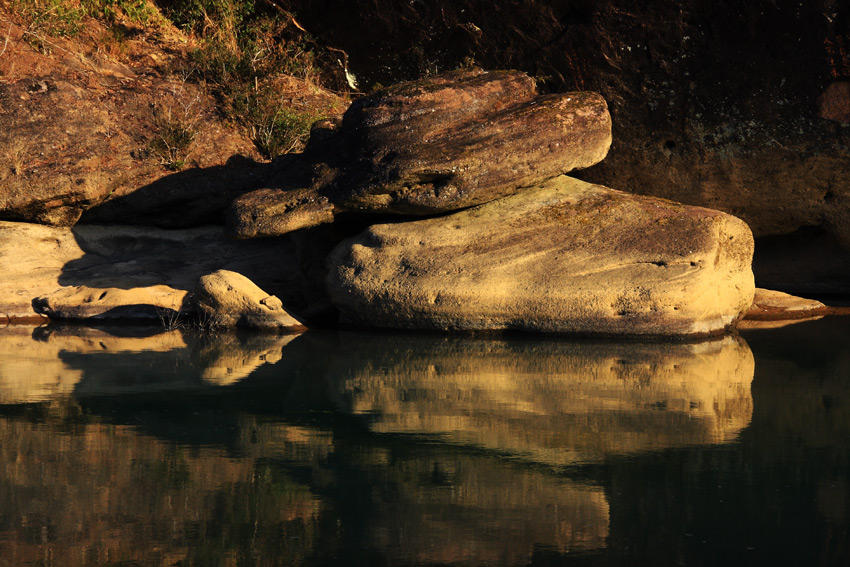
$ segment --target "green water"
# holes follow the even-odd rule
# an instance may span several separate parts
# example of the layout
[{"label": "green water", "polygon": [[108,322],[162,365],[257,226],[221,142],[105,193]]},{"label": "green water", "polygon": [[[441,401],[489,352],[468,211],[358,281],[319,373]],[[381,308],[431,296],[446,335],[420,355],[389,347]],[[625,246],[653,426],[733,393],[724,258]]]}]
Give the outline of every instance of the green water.
[{"label": "green water", "polygon": [[0,565],[94,566],[494,565],[847,565],[850,557],[850,319],[826,319],[770,330],[754,330],[704,343],[617,343],[534,338],[485,339],[397,334],[312,333],[294,337],[154,334],[152,329],[10,328],[0,331]]}]

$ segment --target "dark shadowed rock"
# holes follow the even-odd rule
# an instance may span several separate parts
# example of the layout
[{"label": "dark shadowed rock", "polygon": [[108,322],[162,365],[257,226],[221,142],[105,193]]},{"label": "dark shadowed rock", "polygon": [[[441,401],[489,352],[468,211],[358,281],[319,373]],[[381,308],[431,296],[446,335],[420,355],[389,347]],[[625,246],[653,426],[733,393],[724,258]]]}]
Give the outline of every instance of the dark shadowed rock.
[{"label": "dark shadowed rock", "polygon": [[549,95],[518,103],[488,114],[481,115],[466,123],[444,123],[440,129],[417,136],[412,140],[386,141],[381,152],[367,161],[368,175],[353,186],[350,194],[338,197],[338,207],[344,210],[424,215],[449,211],[484,203],[519,191],[523,188],[573,170],[588,167],[604,159],[611,142],[610,120],[604,99],[596,93],[569,93],[562,95]]},{"label": "dark shadowed rock", "polygon": [[246,194],[235,201],[228,215],[227,226],[232,235],[242,238],[278,234],[331,221],[338,212],[426,215],[447,212],[485,203],[564,173],[593,165],[604,158],[611,143],[611,124],[604,98],[596,94],[584,92],[537,96],[533,81],[525,74],[514,71],[487,72],[478,70],[455,72],[395,86],[356,101],[345,114],[341,125],[320,129],[322,149],[314,151],[314,179],[310,187],[284,191],[263,190]]},{"label": "dark shadowed rock", "polygon": [[699,336],[720,332],[736,322],[751,305],[755,286],[750,266],[754,244],[749,228],[740,220],[724,213],[625,193],[562,176],[521,192],[474,208],[437,218],[404,223],[377,225],[337,246],[328,258],[328,288],[344,322],[372,327],[447,330],[524,330],[546,332],[616,335]]},{"label": "dark shadowed rock", "polygon": [[823,118],[843,123],[850,123],[850,82],[843,81],[830,84],[818,100],[819,115]]},{"label": "dark shadowed rock", "polygon": [[532,100],[538,93],[534,80],[526,74],[514,71],[490,71],[471,70],[451,72],[442,75],[399,84],[354,101],[343,117],[346,144],[352,153],[380,162],[388,153],[397,152],[402,145],[419,144],[443,133],[454,124],[463,124],[515,104]]},{"label": "dark shadowed rock", "polygon": [[233,201],[226,214],[226,224],[231,235],[241,238],[247,238],[285,234],[300,229],[333,222],[335,208],[326,196],[312,188],[304,188],[287,190],[266,188],[253,191],[241,196]]}]

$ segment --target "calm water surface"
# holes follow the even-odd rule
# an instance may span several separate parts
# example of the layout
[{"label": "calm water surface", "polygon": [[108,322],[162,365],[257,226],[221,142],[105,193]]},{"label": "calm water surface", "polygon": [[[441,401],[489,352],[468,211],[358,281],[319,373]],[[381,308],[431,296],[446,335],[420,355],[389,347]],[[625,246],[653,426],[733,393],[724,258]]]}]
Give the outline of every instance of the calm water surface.
[{"label": "calm water surface", "polygon": [[199,337],[176,332],[153,334],[142,329],[8,328],[0,331],[0,565],[101,566],[477,565],[848,565],[850,554],[850,319],[827,319],[695,344],[591,342],[560,339],[479,339],[433,336],[312,332],[296,337],[243,336]]}]

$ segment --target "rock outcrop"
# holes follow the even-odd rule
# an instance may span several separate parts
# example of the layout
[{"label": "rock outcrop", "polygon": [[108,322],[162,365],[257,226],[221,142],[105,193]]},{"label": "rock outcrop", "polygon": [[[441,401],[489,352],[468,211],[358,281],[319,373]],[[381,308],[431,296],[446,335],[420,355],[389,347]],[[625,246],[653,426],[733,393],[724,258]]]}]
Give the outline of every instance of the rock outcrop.
[{"label": "rock outcrop", "polygon": [[0,322],[54,318],[81,319],[142,319],[158,323],[161,319],[172,320],[176,312],[191,309],[186,297],[195,287],[199,277],[225,268],[241,273],[285,301],[287,306],[299,304],[301,295],[295,267],[294,251],[285,239],[268,239],[240,242],[224,238],[219,227],[203,227],[179,230],[166,230],[140,227],[76,225],[73,229],[32,224],[0,221],[0,272],[3,284],[0,288]]},{"label": "rock outcrop", "polygon": [[162,321],[165,326],[173,326],[188,310],[185,304],[188,292],[166,285],[157,285],[122,289],[117,287],[105,288],[95,288],[84,285],[64,287],[34,299],[31,304],[34,310],[52,320],[60,319],[71,320],[117,320],[121,321],[132,320]]},{"label": "rock outcrop", "polygon": [[830,307],[819,301],[795,296],[785,293],[766,289],[756,288],[752,305],[746,314],[745,319],[739,324],[739,328],[774,328],[797,322],[819,318],[829,315],[850,315],[850,307]]},{"label": "rock outcrop", "polygon": [[[34,49],[25,40],[26,29],[10,24],[4,57],[0,61],[0,168],[0,219],[64,226],[74,225],[85,211],[107,201],[118,201],[100,211],[93,220],[136,225],[144,219],[148,224],[167,226],[195,226],[220,220],[221,213],[235,196],[260,184],[271,172],[256,161],[261,157],[248,137],[231,127],[216,113],[215,100],[198,86],[165,69],[177,65],[182,47],[175,38],[161,37],[162,45],[146,45],[144,54],[124,64],[90,53],[74,53],[79,48],[63,38],[54,39],[57,50],[53,56]],[[128,198],[135,210],[127,211],[120,203]],[[175,132],[184,132],[180,142],[168,137]],[[172,170],[184,166],[188,169],[176,173]],[[176,204],[180,205],[178,214],[172,214]],[[142,195],[129,198],[139,190]]]},{"label": "rock outcrop", "polygon": [[561,176],[541,185],[478,207],[439,218],[388,225],[376,225],[356,237],[340,244],[329,256],[328,288],[344,322],[365,326],[449,330],[516,330],[614,335],[698,336],[719,333],[735,323],[751,305],[755,286],[750,266],[753,249],[752,234],[744,222],[723,213],[624,193]]},{"label": "rock outcrop", "polygon": [[[222,104],[221,93],[207,83],[192,52],[201,47],[172,25],[152,2],[140,2],[134,9],[146,14],[142,22],[110,6],[81,10],[66,2],[46,10],[3,2],[0,7],[4,33],[0,47],[0,219],[64,226],[82,222],[179,228],[223,223],[223,212],[237,195],[266,185],[290,159],[268,162],[264,158],[279,153],[266,145],[261,153],[258,131],[279,132],[282,128],[272,125],[274,115],[252,114],[253,119]],[[318,86],[315,81],[292,77],[276,69],[272,76],[253,77],[253,94],[286,91],[285,107],[324,115],[340,115],[348,99]],[[67,18],[75,21],[73,32],[56,26]],[[253,121],[254,133],[244,125]]]},{"label": "rock outcrop", "polygon": [[561,174],[595,164],[604,158],[611,143],[611,123],[604,98],[594,93],[579,92],[539,96],[532,78],[520,72],[471,70],[449,73],[391,87],[357,100],[345,113],[340,124],[325,126],[323,147],[314,150],[322,164],[311,186],[288,191],[267,189],[245,194],[234,202],[227,220],[229,233],[241,238],[278,234],[331,221],[340,212],[428,215],[447,212],[492,201]]},{"label": "rock outcrop", "polygon": [[220,270],[201,277],[193,295],[194,310],[201,322],[217,328],[230,328],[239,327],[252,329],[297,332],[306,330],[305,326],[289,314],[284,308],[280,299],[265,292],[244,275],[229,270]]},{"label": "rock outcrop", "polygon": [[839,81],[829,85],[818,99],[819,115],[823,118],[837,122],[846,124],[850,123],[850,81]]},{"label": "rock outcrop", "polygon": [[[556,91],[585,90],[598,92],[607,100],[614,127],[612,148],[603,163],[579,175],[586,181],[724,211],[747,221],[757,238],[813,227],[825,229],[850,250],[850,128],[846,126],[850,104],[850,3],[834,0],[799,2],[707,0],[660,0],[641,4],[626,0],[466,0],[449,4],[398,0],[377,0],[357,5],[340,0],[289,0],[288,5],[299,14],[299,21],[318,38],[348,52],[350,67],[365,87],[411,79],[432,68],[451,69],[470,59],[485,67],[518,69],[543,79],[542,88]],[[799,274],[808,289],[820,283],[817,274]],[[825,257],[817,272],[823,272],[840,259]],[[788,272],[796,269],[794,257],[783,260]],[[837,292],[850,294],[850,279]],[[758,281],[762,287],[773,287],[774,282]],[[800,288],[782,290],[799,293]]]}]

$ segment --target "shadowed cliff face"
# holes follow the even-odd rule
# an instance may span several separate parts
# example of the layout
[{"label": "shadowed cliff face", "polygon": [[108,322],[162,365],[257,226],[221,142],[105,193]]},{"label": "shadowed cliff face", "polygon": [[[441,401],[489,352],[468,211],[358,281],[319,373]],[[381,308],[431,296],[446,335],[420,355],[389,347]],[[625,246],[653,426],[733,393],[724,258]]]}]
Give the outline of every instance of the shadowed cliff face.
[{"label": "shadowed cliff face", "polygon": [[[719,209],[743,218],[757,236],[787,234],[803,227],[819,227],[850,248],[850,180],[845,171],[850,152],[850,128],[835,108],[850,108],[844,89],[830,85],[850,81],[850,9],[846,3],[833,0],[807,2],[761,0],[743,3],[726,0],[668,0],[637,4],[623,0],[571,0],[424,2],[384,0],[356,4],[337,0],[289,0],[303,24],[324,41],[348,51],[351,70],[367,85],[391,82],[455,68],[469,58],[486,69],[519,69],[541,79],[543,88],[556,91],[587,90],[602,93],[608,104],[613,124],[613,144],[606,160],[581,175],[585,180],[624,190]],[[788,274],[770,278],[770,285],[789,285]],[[833,287],[832,292],[849,290],[846,284]],[[847,260],[842,256],[840,268],[846,272]]]}]

